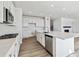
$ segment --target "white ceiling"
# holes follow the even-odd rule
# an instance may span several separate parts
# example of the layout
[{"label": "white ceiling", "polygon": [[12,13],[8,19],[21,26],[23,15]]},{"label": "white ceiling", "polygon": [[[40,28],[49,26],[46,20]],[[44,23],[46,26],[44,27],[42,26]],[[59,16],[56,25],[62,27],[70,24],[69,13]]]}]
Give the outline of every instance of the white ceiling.
[{"label": "white ceiling", "polygon": [[[78,20],[79,16],[79,1],[15,1],[14,4],[15,2],[15,6],[23,9],[23,15],[28,15],[41,16],[50,16],[54,18],[67,17],[76,19],[74,18],[77,18]],[[51,4],[53,4],[53,7],[51,7]]]}]

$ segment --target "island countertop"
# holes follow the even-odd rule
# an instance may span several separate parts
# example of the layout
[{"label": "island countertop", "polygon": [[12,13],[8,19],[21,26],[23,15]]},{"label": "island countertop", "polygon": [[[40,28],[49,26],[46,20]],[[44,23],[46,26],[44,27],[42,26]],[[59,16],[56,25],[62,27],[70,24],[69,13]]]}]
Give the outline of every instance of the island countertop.
[{"label": "island countertop", "polygon": [[4,57],[8,54],[10,49],[15,42],[15,38],[10,38],[12,39],[1,39],[0,42],[0,57]]},{"label": "island countertop", "polygon": [[53,36],[58,38],[65,39],[73,37],[79,37],[79,33],[69,33],[56,31],[52,31],[48,33],[44,33],[47,35]]}]

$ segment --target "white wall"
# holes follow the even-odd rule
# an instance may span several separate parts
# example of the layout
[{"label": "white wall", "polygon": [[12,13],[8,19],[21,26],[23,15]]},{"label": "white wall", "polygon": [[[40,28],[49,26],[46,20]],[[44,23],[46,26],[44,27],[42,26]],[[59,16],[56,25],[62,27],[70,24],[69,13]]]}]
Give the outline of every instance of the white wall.
[{"label": "white wall", "polygon": [[69,18],[66,18],[62,17],[61,20],[62,23],[60,24],[63,26],[72,26],[73,19]]},{"label": "white wall", "polygon": [[73,26],[72,29],[73,27],[72,31],[76,33],[79,33],[79,19],[75,19],[73,23]]},{"label": "white wall", "polygon": [[16,27],[17,26],[9,26],[6,24],[0,24],[0,35],[2,35],[12,33],[16,33],[17,32]]},{"label": "white wall", "polygon": [[53,23],[53,30],[56,31],[61,31],[61,19],[57,19],[53,21],[54,25]]},{"label": "white wall", "polygon": [[[67,18],[62,17],[61,20],[61,30],[63,33],[65,29],[69,29],[69,32],[74,32],[72,30],[72,26],[74,21],[73,20],[75,19]],[[63,26],[71,26],[71,28],[63,28]]]},{"label": "white wall", "polygon": [[72,32],[76,32],[77,33],[78,32],[79,34],[79,19],[74,19],[68,18],[64,18],[64,20],[61,24],[61,19],[58,19],[54,20],[54,31],[61,31],[62,30],[61,27],[62,23],[64,25],[71,25],[72,27]]},{"label": "white wall", "polygon": [[[39,32],[43,31],[44,25],[44,20],[45,19],[36,17],[28,16],[23,16],[23,23],[22,21],[23,25],[23,28],[22,26],[23,30],[23,38],[30,37],[30,36],[34,36],[33,32],[34,33],[35,32],[34,27],[36,30],[37,31],[41,31]],[[35,24],[30,25],[32,24],[28,24],[30,23],[36,23],[36,28],[35,26],[31,26]]]}]

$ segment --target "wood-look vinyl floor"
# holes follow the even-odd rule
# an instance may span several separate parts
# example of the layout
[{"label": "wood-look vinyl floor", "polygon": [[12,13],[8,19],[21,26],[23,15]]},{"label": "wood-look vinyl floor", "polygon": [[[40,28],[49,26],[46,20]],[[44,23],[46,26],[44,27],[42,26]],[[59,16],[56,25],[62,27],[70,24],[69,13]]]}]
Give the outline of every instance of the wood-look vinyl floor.
[{"label": "wood-look vinyl floor", "polygon": [[23,39],[23,43],[22,43],[19,55],[19,57],[51,57],[51,55],[42,47],[41,46],[38,42],[37,44],[37,40],[36,42],[35,37],[30,37],[32,38]]},{"label": "wood-look vinyl floor", "polygon": [[74,41],[74,46],[75,52],[68,56],[69,57],[79,57],[79,37],[77,38],[75,38]]},{"label": "wood-look vinyl floor", "polygon": [[[46,51],[45,50],[44,48],[43,50],[43,46],[42,48],[38,42],[37,44],[37,40],[36,42],[35,37],[30,37],[32,38],[23,39],[23,43],[22,43],[19,55],[19,57],[51,57],[49,53]],[[74,42],[75,46],[74,44],[75,48],[74,46],[75,49],[75,52],[74,53],[69,55],[68,57],[79,57],[79,38],[75,38]]]}]

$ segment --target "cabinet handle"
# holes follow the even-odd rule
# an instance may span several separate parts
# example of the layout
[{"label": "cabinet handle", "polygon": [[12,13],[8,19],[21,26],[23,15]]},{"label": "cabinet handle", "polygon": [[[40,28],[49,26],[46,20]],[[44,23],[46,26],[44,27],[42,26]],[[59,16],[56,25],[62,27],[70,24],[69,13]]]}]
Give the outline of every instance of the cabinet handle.
[{"label": "cabinet handle", "polygon": [[15,47],[17,44],[18,43],[15,43]]},{"label": "cabinet handle", "polygon": [[15,53],[13,56],[15,57]]},{"label": "cabinet handle", "polygon": [[11,54],[8,56],[11,57]]}]

